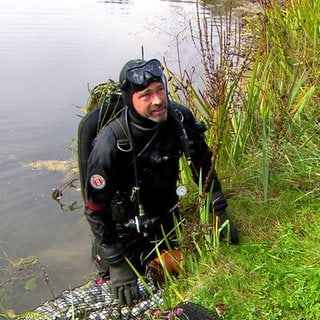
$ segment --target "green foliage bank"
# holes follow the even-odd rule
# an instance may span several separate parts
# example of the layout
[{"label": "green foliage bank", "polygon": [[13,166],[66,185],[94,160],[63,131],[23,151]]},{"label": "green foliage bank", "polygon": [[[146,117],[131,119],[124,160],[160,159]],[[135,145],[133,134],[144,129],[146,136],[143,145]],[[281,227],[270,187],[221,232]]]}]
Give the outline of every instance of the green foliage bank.
[{"label": "green foliage bank", "polygon": [[[206,123],[209,129],[207,134],[216,153],[215,162],[229,200],[229,214],[240,230],[241,242],[239,246],[232,246],[214,241],[207,241],[208,237],[197,238],[196,246],[201,258],[199,262],[192,262],[192,268],[197,272],[181,282],[181,290],[185,292],[186,297],[218,311],[227,319],[320,319],[320,214],[320,120],[319,111],[320,97],[319,80],[320,60],[318,56],[320,49],[320,0],[291,0],[284,1],[260,0],[260,12],[244,19],[245,29],[232,23],[231,14],[221,18],[220,22],[212,24],[205,20],[194,34],[195,43],[198,47],[205,71],[204,90],[198,92],[192,84],[192,74],[185,72],[179,75],[171,74],[171,88],[176,98],[188,103]],[[224,32],[220,31],[220,58],[215,57],[211,34],[223,25]],[[198,219],[203,223],[202,216]]]}]

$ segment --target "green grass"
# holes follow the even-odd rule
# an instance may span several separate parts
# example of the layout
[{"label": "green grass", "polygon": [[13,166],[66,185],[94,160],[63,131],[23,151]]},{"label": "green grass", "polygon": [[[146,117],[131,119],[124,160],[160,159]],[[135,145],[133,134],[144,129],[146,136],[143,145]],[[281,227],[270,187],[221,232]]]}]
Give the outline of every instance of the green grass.
[{"label": "green grass", "polygon": [[[320,47],[320,0],[278,1],[261,1],[261,13],[246,19],[252,45],[243,58],[232,65],[226,63],[231,60],[228,41],[224,41],[220,49],[221,60],[215,61],[215,69],[206,68],[204,91],[199,92],[188,81],[191,77],[172,75],[175,98],[185,102],[208,124],[207,137],[215,153],[215,164],[229,201],[229,216],[236,224],[240,233],[240,243],[237,247],[217,242],[208,247],[207,236],[197,237],[196,244],[198,259],[191,259],[193,273],[179,280],[179,287],[186,300],[192,300],[213,309],[223,305],[226,309],[224,319],[320,319],[320,231],[320,156],[319,79],[320,61],[318,54]],[[200,31],[198,39],[210,47],[210,30]],[[202,54],[204,63],[212,62],[216,57]],[[220,99],[212,99],[212,92]],[[201,229],[205,233],[210,233],[210,229]],[[199,211],[199,224],[203,220]],[[208,28],[206,23],[198,28]],[[238,45],[235,50],[242,50]]]},{"label": "green grass", "polygon": [[[214,308],[216,304],[223,304],[227,305],[226,319],[300,319],[304,317],[311,319],[317,319],[319,312],[319,254],[318,247],[314,244],[320,242],[316,226],[320,219],[314,219],[318,212],[318,208],[311,212],[307,209],[299,211],[285,217],[281,217],[281,210],[273,207],[258,206],[262,211],[266,213],[265,217],[252,217],[247,213],[248,224],[257,228],[252,227],[249,233],[243,234],[241,245],[228,247],[220,246],[219,255],[212,259],[208,258],[199,265],[199,271],[195,276],[191,276],[188,280],[192,287],[189,291],[189,297],[195,301]],[[196,286],[191,285],[196,282]]]}]

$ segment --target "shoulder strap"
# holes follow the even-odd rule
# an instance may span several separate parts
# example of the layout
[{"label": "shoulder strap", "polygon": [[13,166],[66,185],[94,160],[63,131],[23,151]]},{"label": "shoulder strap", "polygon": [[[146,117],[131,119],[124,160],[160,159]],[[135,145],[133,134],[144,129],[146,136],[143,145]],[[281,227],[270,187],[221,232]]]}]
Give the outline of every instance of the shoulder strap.
[{"label": "shoulder strap", "polygon": [[117,138],[117,148],[124,152],[131,152],[132,154],[133,163],[135,180],[135,185],[132,190],[132,194],[131,197],[136,199],[138,205],[139,211],[139,217],[140,218],[136,217],[135,222],[136,227],[139,234],[141,232],[140,227],[140,219],[143,219],[145,215],[144,211],[143,206],[140,199],[140,191],[138,175],[136,154],[135,153],[133,142],[130,134],[128,122],[128,107],[126,106],[123,111],[120,117],[116,119],[109,124],[114,133]]},{"label": "shoulder strap", "polygon": [[126,106],[120,117],[117,118],[109,124],[110,127],[114,133],[117,139],[117,147],[120,151],[125,152],[129,152],[133,151],[133,143],[131,138],[130,137],[129,130],[128,126],[126,122],[127,114],[127,108]]},{"label": "shoulder strap", "polygon": [[106,95],[101,104],[99,108],[99,115],[97,127],[97,135],[100,130],[101,130],[113,120],[120,116],[121,113],[124,108],[123,102],[120,94],[118,94],[112,93],[114,94]]}]

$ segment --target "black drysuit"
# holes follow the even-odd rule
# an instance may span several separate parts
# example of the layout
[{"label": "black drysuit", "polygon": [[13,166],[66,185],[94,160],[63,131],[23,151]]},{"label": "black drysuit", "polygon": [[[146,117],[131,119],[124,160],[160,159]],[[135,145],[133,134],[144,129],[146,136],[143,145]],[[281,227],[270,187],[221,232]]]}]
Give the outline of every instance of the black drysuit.
[{"label": "black drysuit", "polygon": [[[86,205],[85,214],[95,237],[95,244],[93,248],[93,257],[97,260],[101,275],[105,275],[109,264],[119,264],[124,254],[131,259],[138,271],[147,262],[142,260],[154,246],[153,241],[162,237],[163,232],[160,226],[168,233],[173,227],[173,216],[178,217],[176,206],[178,199],[176,192],[177,184],[179,177],[179,159],[184,151],[181,138],[182,134],[182,124],[187,134],[189,142],[194,180],[198,183],[198,175],[201,168],[204,181],[209,171],[213,172],[209,180],[208,189],[213,184],[214,211],[218,212],[227,208],[227,203],[222,193],[220,184],[215,171],[211,169],[212,152],[208,147],[190,110],[183,106],[174,102],[169,102],[168,117],[164,123],[156,123],[142,117],[129,107],[125,107],[121,116],[103,129],[94,141],[92,151],[88,160],[88,169],[86,183]],[[139,233],[133,228],[129,227],[131,219],[138,215],[137,198],[143,207],[147,219],[153,219],[147,231]],[[129,130],[130,134],[124,133]]]}]

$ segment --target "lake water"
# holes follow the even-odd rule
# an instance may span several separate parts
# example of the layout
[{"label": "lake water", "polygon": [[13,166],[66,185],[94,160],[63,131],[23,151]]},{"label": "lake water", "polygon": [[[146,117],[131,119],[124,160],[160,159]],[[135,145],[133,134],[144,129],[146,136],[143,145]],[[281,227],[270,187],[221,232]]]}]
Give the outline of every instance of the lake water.
[{"label": "lake water", "polygon": [[[165,57],[171,70],[177,69],[176,39],[179,39],[182,66],[189,67],[198,63],[199,57],[192,43],[187,21],[196,21],[196,6],[194,1],[132,0],[112,1],[78,0],[0,0],[0,71],[0,219],[0,305],[6,309],[12,308],[17,312],[22,312],[34,307],[44,300],[52,298],[51,291],[57,296],[64,289],[83,284],[96,271],[90,259],[91,242],[92,238],[88,223],[84,219],[80,193],[74,189],[66,189],[62,201],[66,206],[61,206],[51,198],[52,189],[68,181],[69,173],[27,166],[34,161],[70,160],[69,144],[76,135],[80,112],[75,106],[85,106],[88,95],[88,89],[111,78],[117,79],[120,68],[128,59],[140,57],[142,45],[146,59]],[[73,211],[67,207],[73,202],[77,202]],[[49,284],[44,281],[44,270],[49,278]]]}]

